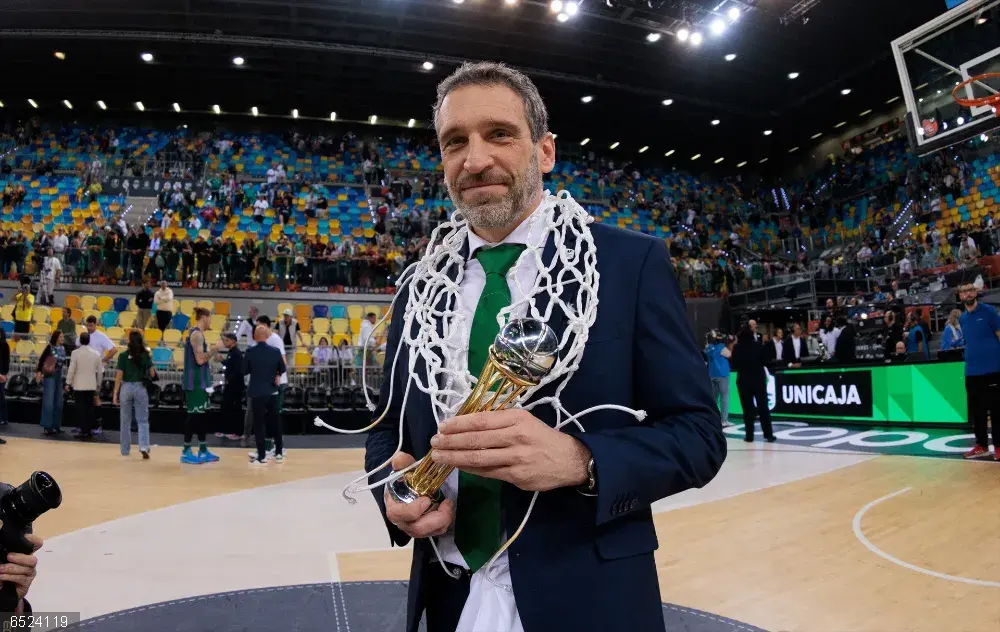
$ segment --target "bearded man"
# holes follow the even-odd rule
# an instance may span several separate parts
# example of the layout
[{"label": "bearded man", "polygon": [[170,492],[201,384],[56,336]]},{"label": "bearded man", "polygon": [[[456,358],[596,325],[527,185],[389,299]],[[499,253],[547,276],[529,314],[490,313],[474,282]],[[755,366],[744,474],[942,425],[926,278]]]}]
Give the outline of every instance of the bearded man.
[{"label": "bearded man", "polygon": [[[428,632],[527,632],[663,630],[664,624],[653,552],[658,547],[650,507],[656,500],[710,482],[725,460],[726,446],[706,367],[687,322],[683,300],[663,240],[595,223],[568,194],[550,195],[542,187],[543,174],[551,172],[557,157],[544,103],[530,78],[498,63],[465,64],[439,85],[434,116],[448,191],[458,213],[435,232],[424,256],[403,278],[389,329],[384,380],[376,415],[381,420],[366,440],[366,466],[372,486],[432,451],[434,461],[456,467],[442,488],[446,499],[438,505],[424,496],[411,503],[396,502],[381,485],[372,488],[395,546],[414,540],[406,629],[415,632],[425,612]],[[454,413],[487,360],[487,351],[504,320],[526,317],[544,321],[561,343],[553,376],[516,409],[454,417]]]}]

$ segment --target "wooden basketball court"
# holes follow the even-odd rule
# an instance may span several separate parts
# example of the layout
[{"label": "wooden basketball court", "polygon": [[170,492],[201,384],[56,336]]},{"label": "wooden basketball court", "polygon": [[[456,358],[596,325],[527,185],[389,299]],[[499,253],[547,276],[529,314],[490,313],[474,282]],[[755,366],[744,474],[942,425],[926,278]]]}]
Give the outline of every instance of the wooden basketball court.
[{"label": "wooden basketball court", "polygon": [[[656,555],[663,602],[772,631],[992,631],[1000,628],[1000,504],[997,500],[1000,463],[836,452],[787,444],[748,444],[730,438],[730,454],[721,474],[709,486],[659,502],[654,508],[660,547]],[[150,461],[120,456],[116,445],[11,438],[0,450],[0,480],[17,484],[36,468],[51,472],[64,491],[64,504],[36,521],[36,532],[47,539],[31,598],[37,610],[82,612],[84,619],[199,595],[315,583],[377,582],[407,579],[410,551],[391,549],[373,502],[364,496],[352,506],[339,495],[345,483],[361,473],[363,453],[361,449],[306,449],[290,451],[287,463],[251,469],[244,449],[219,448],[220,464],[181,466],[178,447],[155,447]]]}]

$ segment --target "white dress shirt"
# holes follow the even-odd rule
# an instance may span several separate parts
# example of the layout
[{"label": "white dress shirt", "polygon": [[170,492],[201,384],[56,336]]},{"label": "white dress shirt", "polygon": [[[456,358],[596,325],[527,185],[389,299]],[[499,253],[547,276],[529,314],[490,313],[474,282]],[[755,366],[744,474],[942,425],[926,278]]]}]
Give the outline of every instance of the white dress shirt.
[{"label": "white dress shirt", "polygon": [[802,342],[801,338],[798,338],[793,336],[792,340],[794,355],[795,359],[797,360],[801,359],[801,346]]},{"label": "white dress shirt", "polygon": [[288,385],[288,376],[287,372],[288,360],[286,353],[286,348],[282,339],[278,334],[272,331],[265,343],[267,345],[279,350],[286,365],[286,371],[281,374],[279,385]]},{"label": "white dress shirt", "polygon": [[[505,551],[497,560],[490,571],[492,582],[485,576],[486,566],[479,570],[471,578],[469,594],[456,632],[479,632],[486,629],[492,632],[523,632],[511,586],[508,556]],[[460,287],[460,307],[464,312],[470,333],[476,308],[486,284],[485,271],[474,255],[478,248],[499,245],[486,242],[470,230],[468,239],[469,253]],[[537,210],[500,243],[533,245],[542,248],[547,234],[544,217]],[[535,258],[527,257],[512,268],[507,277],[513,304],[523,297],[517,285],[527,291],[534,286],[538,270]],[[469,568],[456,545],[453,528],[438,538],[437,542],[440,553],[445,562]],[[454,500],[456,513],[461,510],[458,494],[458,471],[454,470],[441,488],[446,497]],[[527,313],[527,306],[521,306],[512,313],[510,319],[524,317]],[[467,351],[469,342],[467,338],[463,343]]]},{"label": "white dress shirt", "polygon": [[783,340],[774,340],[774,343],[776,355],[776,358],[779,362],[782,358],[783,354]]}]

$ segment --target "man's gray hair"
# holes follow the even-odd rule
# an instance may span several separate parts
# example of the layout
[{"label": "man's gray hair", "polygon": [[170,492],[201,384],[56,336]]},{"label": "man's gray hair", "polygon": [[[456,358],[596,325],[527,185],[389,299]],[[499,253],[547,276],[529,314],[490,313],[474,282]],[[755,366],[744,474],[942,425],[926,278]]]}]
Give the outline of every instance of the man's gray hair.
[{"label": "man's gray hair", "polygon": [[536,86],[526,75],[501,63],[495,62],[466,62],[437,86],[437,99],[433,109],[434,124],[437,128],[437,118],[444,99],[453,91],[459,88],[473,85],[484,86],[502,85],[507,87],[520,96],[523,102],[532,140],[537,143],[548,131],[548,113],[543,100]]}]

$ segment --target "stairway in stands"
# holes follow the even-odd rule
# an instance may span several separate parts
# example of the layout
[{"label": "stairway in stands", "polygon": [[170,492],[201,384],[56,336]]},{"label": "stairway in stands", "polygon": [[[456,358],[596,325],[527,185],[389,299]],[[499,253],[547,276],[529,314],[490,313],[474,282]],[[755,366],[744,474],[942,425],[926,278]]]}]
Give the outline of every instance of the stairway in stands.
[{"label": "stairway in stands", "polygon": [[155,197],[149,197],[129,196],[126,200],[124,207],[126,210],[124,217],[126,223],[130,228],[133,226],[144,226],[155,211],[157,201]]}]

